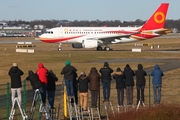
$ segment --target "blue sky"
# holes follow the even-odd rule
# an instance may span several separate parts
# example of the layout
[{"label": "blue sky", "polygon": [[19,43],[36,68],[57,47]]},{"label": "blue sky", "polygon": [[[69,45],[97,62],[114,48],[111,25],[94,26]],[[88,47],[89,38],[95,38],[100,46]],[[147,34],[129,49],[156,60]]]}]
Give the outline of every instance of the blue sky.
[{"label": "blue sky", "polygon": [[98,19],[103,21],[106,20],[114,20],[129,21],[133,21],[137,19],[145,20],[149,19],[149,18],[162,2],[166,2],[170,3],[168,12],[167,19],[173,19],[175,20],[180,19],[180,0],[165,0],[167,1],[161,0],[1,0],[0,9],[0,21],[3,20],[23,20],[27,21],[36,20],[48,20],[52,19],[61,20],[67,20],[71,21],[76,20],[96,20]]}]

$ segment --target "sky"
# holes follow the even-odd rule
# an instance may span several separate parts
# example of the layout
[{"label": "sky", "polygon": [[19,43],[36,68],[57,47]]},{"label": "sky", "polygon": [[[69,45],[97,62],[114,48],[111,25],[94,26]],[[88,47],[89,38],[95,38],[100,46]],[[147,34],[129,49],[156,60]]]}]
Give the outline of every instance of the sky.
[{"label": "sky", "polygon": [[161,0],[1,0],[0,9],[0,21],[5,20],[23,20],[27,21],[40,20],[67,20],[71,21],[78,20],[97,20],[97,19],[102,21],[109,20],[132,21],[134,21],[138,19],[145,20],[149,19],[149,18],[160,5],[161,3],[166,2],[164,3],[169,3],[169,8],[167,16],[167,19],[172,19],[176,20],[180,19],[180,0],[165,0],[167,1]]}]

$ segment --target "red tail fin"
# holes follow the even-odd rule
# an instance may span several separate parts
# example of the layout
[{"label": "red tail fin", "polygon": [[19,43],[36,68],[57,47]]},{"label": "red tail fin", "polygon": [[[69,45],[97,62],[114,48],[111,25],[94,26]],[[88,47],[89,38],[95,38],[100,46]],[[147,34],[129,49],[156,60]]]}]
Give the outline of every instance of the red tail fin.
[{"label": "red tail fin", "polygon": [[142,30],[150,30],[162,28],[164,27],[165,19],[166,21],[166,16],[169,4],[170,3],[162,3],[160,6],[150,18],[143,26],[141,29]]}]

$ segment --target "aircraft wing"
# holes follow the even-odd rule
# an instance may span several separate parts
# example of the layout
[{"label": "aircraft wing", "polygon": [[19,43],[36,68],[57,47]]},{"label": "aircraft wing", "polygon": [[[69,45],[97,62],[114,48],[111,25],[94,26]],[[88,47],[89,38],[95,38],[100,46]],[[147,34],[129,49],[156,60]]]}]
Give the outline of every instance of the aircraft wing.
[{"label": "aircraft wing", "polygon": [[103,42],[110,43],[112,43],[116,40],[114,39],[119,39],[120,40],[122,38],[128,38],[132,35],[137,34],[140,32],[135,32],[131,34],[127,34],[116,36],[112,36],[104,37],[92,38],[88,38],[89,40],[94,39],[99,40]]}]

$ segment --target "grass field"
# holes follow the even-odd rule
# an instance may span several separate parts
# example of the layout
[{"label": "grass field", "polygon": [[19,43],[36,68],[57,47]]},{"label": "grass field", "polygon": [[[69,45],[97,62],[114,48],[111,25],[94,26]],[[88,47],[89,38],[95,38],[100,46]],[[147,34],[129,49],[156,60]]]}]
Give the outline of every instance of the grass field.
[{"label": "grass field", "polygon": [[[118,59],[123,58],[121,59],[132,58],[179,58],[180,54],[176,54],[160,52],[150,52],[150,48],[151,47],[147,46],[142,47],[142,52],[140,53],[133,53],[132,54],[131,49],[135,47],[134,44],[136,43],[121,44],[111,45],[109,46],[115,50],[113,51],[97,51],[94,49],[73,49],[70,45],[64,44],[62,46],[63,51],[58,52],[57,50],[58,44],[51,44],[39,42],[37,43],[33,43],[36,45],[35,49],[35,53],[31,54],[25,53],[17,53],[15,52],[15,48],[16,44],[0,44],[0,75],[1,83],[4,83],[9,81],[9,77],[7,73],[13,62],[17,62],[19,66],[24,72],[25,73],[22,78],[23,80],[27,75],[27,71],[31,69],[31,70],[35,71],[37,69],[37,65],[39,62],[43,62],[45,66],[46,67],[53,70],[61,80],[62,77],[59,73],[64,66],[67,59],[71,60],[73,66],[74,65],[78,70],[78,74],[82,71],[89,72],[90,68],[94,66],[98,69],[100,69],[103,65],[103,63],[96,62],[97,60]],[[180,39],[164,39],[158,38],[160,39],[155,39],[149,40],[142,42],[138,42],[138,44],[143,43],[150,43],[154,45],[154,49],[151,50],[176,50],[179,49],[180,44],[179,41]],[[135,70],[138,63],[132,63],[134,62],[131,63],[110,63],[110,66],[115,70],[118,66],[122,68],[123,69],[126,64],[130,64],[134,71]],[[144,68],[151,66],[152,66],[156,63],[150,63],[146,64],[143,64]],[[25,38],[20,38],[19,41],[24,41]],[[157,48],[157,44],[161,46],[161,48]],[[19,38],[13,38],[16,40]]]}]

